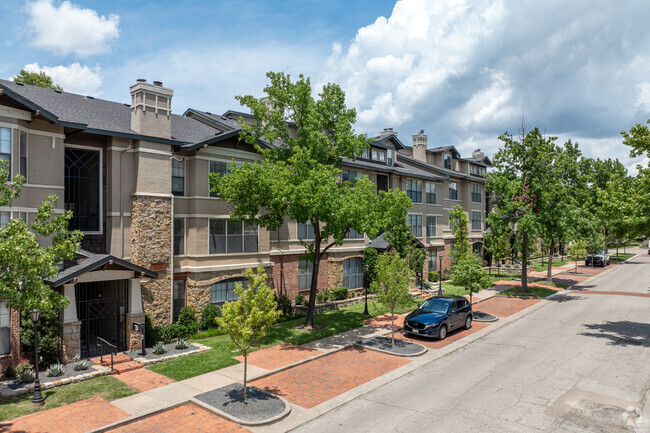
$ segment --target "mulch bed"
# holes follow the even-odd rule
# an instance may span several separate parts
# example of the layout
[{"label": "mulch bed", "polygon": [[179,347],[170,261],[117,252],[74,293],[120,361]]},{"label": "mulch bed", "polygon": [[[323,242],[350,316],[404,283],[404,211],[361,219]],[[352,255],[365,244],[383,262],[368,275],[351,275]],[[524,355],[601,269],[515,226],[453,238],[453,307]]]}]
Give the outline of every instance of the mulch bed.
[{"label": "mulch bed", "polygon": [[247,422],[260,423],[274,418],[280,415],[285,411],[286,407],[285,403],[279,398],[269,393],[264,392],[257,388],[251,386],[247,386],[247,401],[243,402],[243,384],[235,383],[199,395],[193,398],[235,418]]},{"label": "mulch bed", "polygon": [[358,346],[366,347],[366,348],[379,350],[388,353],[400,356],[416,356],[426,352],[426,348],[419,344],[399,339],[396,332],[396,337],[393,345],[392,338],[377,336],[361,340],[355,343]]}]

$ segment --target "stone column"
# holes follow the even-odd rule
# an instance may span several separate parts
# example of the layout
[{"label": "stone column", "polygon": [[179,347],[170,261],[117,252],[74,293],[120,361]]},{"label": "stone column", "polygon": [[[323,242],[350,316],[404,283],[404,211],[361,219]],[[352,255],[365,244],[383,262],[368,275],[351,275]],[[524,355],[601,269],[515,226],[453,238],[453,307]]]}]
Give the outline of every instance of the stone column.
[{"label": "stone column", "polygon": [[78,320],[76,306],[75,283],[63,285],[63,295],[71,301],[65,308],[63,314],[63,322],[61,328],[61,357],[64,363],[70,362],[74,358],[80,356],[80,333],[81,321]]},{"label": "stone column", "polygon": [[141,333],[133,330],[133,323],[137,322],[144,323],[145,319],[145,314],[142,305],[141,282],[139,278],[133,278],[129,280],[129,310],[126,316],[127,336],[128,334],[127,345],[127,349],[130,351],[138,351],[141,347],[141,342],[140,338]]}]

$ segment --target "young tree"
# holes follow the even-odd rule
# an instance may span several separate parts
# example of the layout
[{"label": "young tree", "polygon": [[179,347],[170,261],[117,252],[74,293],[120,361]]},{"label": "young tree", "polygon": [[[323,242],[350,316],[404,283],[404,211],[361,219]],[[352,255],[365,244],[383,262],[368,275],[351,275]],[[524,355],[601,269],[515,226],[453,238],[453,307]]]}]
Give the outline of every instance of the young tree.
[{"label": "young tree", "polygon": [[569,246],[568,250],[569,254],[575,262],[575,273],[577,273],[578,261],[586,256],[586,248],[584,240],[574,240]]},{"label": "young tree", "polygon": [[55,90],[64,90],[61,86],[53,83],[52,78],[47,75],[42,70],[40,73],[32,72],[28,72],[25,70],[21,70],[18,75],[14,76],[13,79],[14,82],[27,84]]},{"label": "young tree", "polygon": [[510,254],[510,249],[511,245],[510,238],[510,234],[507,229],[491,226],[489,231],[484,238],[485,243],[491,254],[494,262],[496,260],[498,276],[500,273],[501,261],[507,258]]},{"label": "young tree", "polygon": [[266,285],[267,275],[264,269],[260,264],[255,275],[252,269],[245,269],[244,274],[248,280],[248,287],[244,288],[241,283],[236,283],[235,292],[238,296],[238,300],[227,302],[223,305],[221,311],[221,317],[217,318],[217,322],[229,336],[234,347],[238,349],[244,358],[243,401],[247,400],[247,356],[251,348],[259,346],[261,340],[266,334],[270,326],[277,321],[281,314],[277,307],[275,299],[275,292]]},{"label": "young tree", "polygon": [[[313,327],[313,322],[319,270],[322,257],[333,245],[340,245],[351,229],[374,238],[379,230],[406,224],[407,210],[412,204],[405,193],[397,190],[377,193],[375,186],[366,176],[356,182],[342,181],[340,168],[343,158],[356,159],[368,145],[366,137],[355,133],[352,127],[356,119],[356,110],[347,108],[343,91],[335,84],[324,85],[317,101],[313,98],[310,80],[301,76],[295,83],[286,74],[268,72],[270,83],[264,90],[269,99],[263,101],[249,95],[237,97],[241,104],[249,108],[256,119],[252,124],[241,121],[240,139],[254,146],[264,158],[258,163],[245,163],[238,167],[231,165],[231,173],[227,176],[211,175],[212,189],[225,201],[234,205],[230,218],[248,221],[271,230],[280,228],[287,217],[299,223],[309,223],[313,229],[313,239],[300,240],[307,251],[306,257],[313,263],[306,327]],[[269,146],[260,146],[262,142],[274,144]]]},{"label": "young tree", "polygon": [[411,299],[408,288],[413,276],[408,264],[408,258],[403,258],[394,250],[379,255],[376,266],[376,278],[371,284],[371,291],[378,294],[378,301],[389,308],[391,315],[391,342],[394,346],[394,312],[396,308],[408,305]]},{"label": "young tree", "polygon": [[452,228],[455,238],[456,250],[452,254],[456,262],[451,267],[450,278],[452,283],[463,287],[470,293],[470,304],[472,301],[472,294],[491,286],[491,280],[488,274],[483,268],[481,264],[481,260],[472,253],[468,235],[468,226],[469,222],[461,206],[455,205],[449,215],[449,219],[452,223]]},{"label": "young tree", "polygon": [[[27,311],[37,308],[45,310],[60,310],[70,301],[44,284],[43,279],[56,276],[59,271],[57,264],[62,261],[73,259],[80,247],[81,233],[77,231],[71,232],[67,231],[68,221],[72,215],[70,211],[66,211],[63,215],[53,216],[58,199],[56,195],[50,195],[37,209],[34,222],[29,224],[21,219],[13,219],[4,227],[0,229],[0,298],[6,301],[9,308],[21,311]],[[24,177],[18,175],[13,178],[13,182],[9,182],[9,174],[7,162],[0,159],[0,207],[11,206],[12,200],[20,196],[22,186],[25,181]],[[36,236],[52,241],[48,247],[40,246]]]}]

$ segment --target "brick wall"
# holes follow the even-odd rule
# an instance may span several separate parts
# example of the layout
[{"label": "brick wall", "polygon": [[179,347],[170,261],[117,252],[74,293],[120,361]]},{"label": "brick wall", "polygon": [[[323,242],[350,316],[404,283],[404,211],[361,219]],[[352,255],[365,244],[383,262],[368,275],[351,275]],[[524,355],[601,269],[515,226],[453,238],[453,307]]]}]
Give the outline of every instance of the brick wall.
[{"label": "brick wall", "polygon": [[[298,264],[300,255],[296,254],[291,255],[273,256],[270,258],[274,262],[273,273],[273,283],[277,292],[281,294],[285,294],[292,300],[298,293]],[[318,290],[320,291],[328,286],[328,254],[320,261],[318,281]],[[302,291],[303,294],[307,295],[308,291]]]}]

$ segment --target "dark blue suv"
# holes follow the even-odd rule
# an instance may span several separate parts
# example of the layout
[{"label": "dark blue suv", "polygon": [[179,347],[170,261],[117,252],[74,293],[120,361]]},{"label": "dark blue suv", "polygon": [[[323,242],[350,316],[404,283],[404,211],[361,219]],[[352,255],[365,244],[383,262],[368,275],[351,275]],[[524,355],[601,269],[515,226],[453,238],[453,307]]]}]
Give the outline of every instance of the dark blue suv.
[{"label": "dark blue suv", "polygon": [[435,337],[442,340],[446,337],[448,332],[463,327],[467,329],[471,328],[472,322],[472,306],[464,297],[456,296],[437,296],[428,299],[418,306],[418,309],[412,312],[405,318],[404,325],[405,331],[411,334],[427,337]]}]

